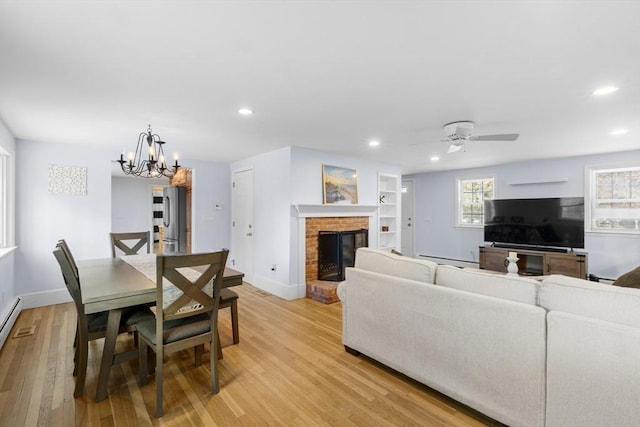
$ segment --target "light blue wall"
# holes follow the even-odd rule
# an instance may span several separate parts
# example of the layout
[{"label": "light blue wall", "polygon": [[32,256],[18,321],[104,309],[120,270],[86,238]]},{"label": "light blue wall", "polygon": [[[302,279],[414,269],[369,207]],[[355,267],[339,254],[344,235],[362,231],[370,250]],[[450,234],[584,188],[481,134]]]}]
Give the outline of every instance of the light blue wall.
[{"label": "light blue wall", "polygon": [[[636,163],[640,165],[640,150],[628,152],[545,160],[539,160],[472,169],[408,175],[402,178],[413,178],[415,183],[415,246],[417,254],[471,261],[478,261],[478,247],[484,243],[482,229],[468,229],[455,227],[455,186],[456,178],[493,175],[496,180],[496,198],[529,198],[585,196],[585,168],[589,166]],[[625,236],[610,234],[585,233],[585,250],[588,254],[589,272],[604,277],[614,278],[640,264],[640,236]],[[511,185],[515,183],[567,178],[567,182],[521,185]]]},{"label": "light blue wall", "polygon": [[[292,204],[322,204],[322,164],[354,168],[358,174],[358,192],[359,204],[377,205],[377,177],[379,172],[400,175],[400,167],[392,165],[367,161],[362,159],[297,147],[287,147],[237,162],[231,165],[232,172],[250,168],[254,169],[255,194],[254,271],[247,275],[252,278],[254,285],[286,298],[292,298],[304,287],[305,283],[298,283],[298,238],[297,221],[292,211]],[[369,228],[378,229],[375,217]],[[273,264],[277,265],[276,273],[270,270]]]},{"label": "light blue wall", "polygon": [[[17,222],[16,239],[18,247],[16,258],[16,291],[21,294],[65,288],[59,268],[52,254],[58,239],[65,238],[77,260],[111,256],[108,235],[111,228],[111,185],[110,152],[80,145],[42,143],[20,140],[17,143]],[[87,167],[87,195],[48,194],[48,165]]]},{"label": "light blue wall", "polygon": [[[78,260],[111,256],[108,235],[112,228],[112,199],[111,152],[81,145],[39,143],[21,140],[16,142],[17,154],[17,195],[16,199],[17,213],[15,289],[16,294],[62,290],[66,292],[59,268],[55,262],[52,252],[58,239],[63,238],[68,242],[73,253]],[[230,203],[229,188],[229,169],[227,164],[185,160],[182,165],[193,169],[196,176],[192,196],[195,201],[197,236],[194,240],[193,251],[202,251],[215,248],[229,247],[229,230],[228,207]],[[87,167],[87,196],[78,196],[48,194],[48,168],[49,164]],[[215,211],[215,203],[225,206],[226,211]],[[143,196],[148,200],[150,193]]]},{"label": "light blue wall", "polygon": [[[184,166],[192,169],[192,252],[202,252],[230,248],[230,191],[231,187],[229,173],[229,163],[194,161],[196,160],[183,160]],[[215,208],[217,204],[220,209]]]},{"label": "light blue wall", "polygon": [[153,231],[152,216],[152,187],[159,185],[168,185],[168,183],[162,183],[152,182],[145,178],[136,178],[112,177],[111,186],[111,232],[124,232]]},{"label": "light blue wall", "polygon": [[[5,313],[8,307],[14,300],[18,293],[15,287],[14,271],[15,259],[15,252],[11,252],[0,258],[0,320],[5,318],[1,315]],[[0,146],[12,155],[16,154],[16,146],[15,139],[4,123],[0,119]],[[11,176],[10,182],[15,186],[15,171],[10,171]],[[12,194],[15,194],[14,188],[10,189]],[[14,210],[11,204],[9,209]]]}]

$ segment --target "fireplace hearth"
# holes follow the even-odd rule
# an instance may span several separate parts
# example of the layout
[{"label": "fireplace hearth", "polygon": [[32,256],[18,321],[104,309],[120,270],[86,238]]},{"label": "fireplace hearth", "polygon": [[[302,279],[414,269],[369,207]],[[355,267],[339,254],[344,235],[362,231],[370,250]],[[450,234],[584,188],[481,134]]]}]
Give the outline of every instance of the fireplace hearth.
[{"label": "fireplace hearth", "polygon": [[318,236],[318,280],[340,282],[345,280],[345,269],[348,267],[353,267],[355,262],[355,253],[358,248],[368,246],[368,229],[359,229],[361,230],[339,231],[319,231]]}]

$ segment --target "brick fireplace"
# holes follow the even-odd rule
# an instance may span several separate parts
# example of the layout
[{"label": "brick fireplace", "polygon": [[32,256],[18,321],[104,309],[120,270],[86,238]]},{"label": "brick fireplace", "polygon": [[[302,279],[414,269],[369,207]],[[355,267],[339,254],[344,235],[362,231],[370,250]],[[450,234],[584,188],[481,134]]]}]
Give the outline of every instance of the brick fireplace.
[{"label": "brick fireplace", "polygon": [[325,217],[323,218],[306,218],[305,248],[305,262],[306,266],[305,283],[309,283],[318,279],[318,231],[349,231],[369,228],[369,217]]},{"label": "brick fireplace", "polygon": [[369,245],[378,244],[370,238],[375,233],[371,233],[372,227],[376,227],[374,215],[377,211],[377,206],[361,205],[294,205],[298,219],[298,231],[300,240],[298,253],[299,261],[299,281],[305,283],[307,297],[327,303],[338,301],[336,293],[338,282],[327,282],[318,280],[318,231],[348,231],[362,229],[369,229]]}]

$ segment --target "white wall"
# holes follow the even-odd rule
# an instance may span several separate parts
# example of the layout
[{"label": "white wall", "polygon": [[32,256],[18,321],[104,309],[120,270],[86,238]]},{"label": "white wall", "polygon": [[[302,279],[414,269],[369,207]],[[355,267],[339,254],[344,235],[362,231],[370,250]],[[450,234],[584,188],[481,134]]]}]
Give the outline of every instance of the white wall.
[{"label": "white wall", "polygon": [[[297,221],[292,211],[292,204],[322,204],[322,164],[354,168],[358,174],[358,204],[369,205],[377,205],[377,174],[380,172],[400,175],[400,167],[371,161],[298,147],[287,147],[237,162],[231,164],[231,172],[250,168],[254,170],[255,191],[254,270],[251,275],[255,286],[288,299],[304,296],[305,283],[298,283],[298,238]],[[377,219],[373,218],[370,228],[377,231]],[[277,269],[274,273],[270,267],[277,264]],[[376,245],[375,238],[371,245]]]},{"label": "white wall", "polygon": [[[291,147],[281,149],[242,160],[231,164],[231,173],[248,169],[253,169],[254,177],[254,218],[253,231],[254,253],[254,272],[244,272],[254,285],[275,294],[286,298],[296,293],[291,284],[289,277],[290,253],[290,234],[289,223],[291,200]],[[276,264],[276,271],[271,270],[272,264]]]},{"label": "white wall", "polygon": [[[531,198],[585,196],[585,167],[603,164],[616,164],[633,161],[640,164],[640,150],[636,151],[557,159],[539,160],[472,169],[410,175],[402,178],[413,178],[415,182],[415,240],[416,254],[472,261],[478,261],[478,247],[484,243],[482,229],[455,228],[455,178],[494,175],[496,180],[496,198]],[[610,234],[585,233],[585,250],[588,254],[588,266],[589,272],[603,277],[614,278],[640,264],[640,236],[625,236]],[[509,183],[536,181],[559,178],[567,178],[567,182],[521,185],[513,185]]]},{"label": "white wall", "polygon": [[[0,258],[0,321],[3,321],[6,310],[13,302],[18,293],[15,287],[14,271],[15,259],[15,252],[11,251]],[[4,123],[0,119],[0,146],[15,157],[16,149],[15,139]],[[15,194],[15,170],[10,172],[10,178],[9,182],[12,187],[9,190],[11,194]],[[15,219],[15,213],[13,205],[10,201],[9,205]]]}]

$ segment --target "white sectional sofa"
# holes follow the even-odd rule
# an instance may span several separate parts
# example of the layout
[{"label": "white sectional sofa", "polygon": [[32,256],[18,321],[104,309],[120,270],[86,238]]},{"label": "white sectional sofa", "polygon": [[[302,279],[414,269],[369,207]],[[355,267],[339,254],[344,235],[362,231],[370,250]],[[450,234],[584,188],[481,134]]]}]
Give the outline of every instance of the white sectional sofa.
[{"label": "white sectional sofa", "polygon": [[437,264],[429,261],[404,257],[368,248],[360,248],[357,253],[355,267],[347,269],[346,280],[338,286],[338,295],[343,305],[343,343],[350,352],[361,353],[413,378],[509,426],[637,426],[640,422],[640,290],[619,288],[560,276],[550,276],[541,283],[535,280]]}]

